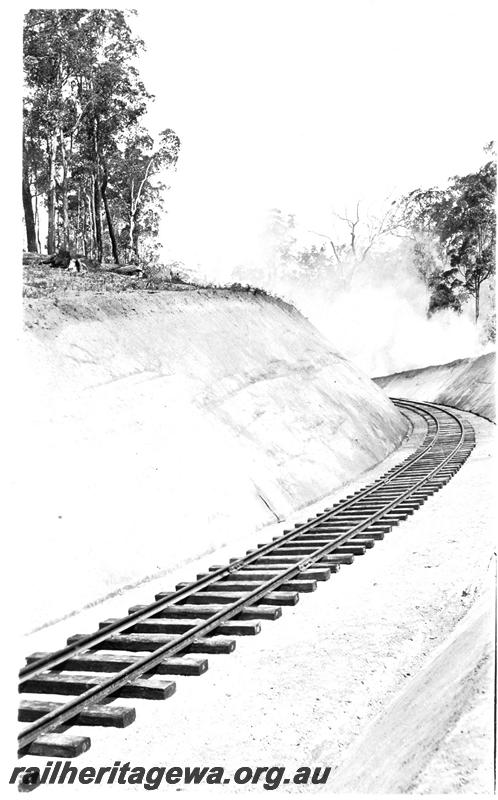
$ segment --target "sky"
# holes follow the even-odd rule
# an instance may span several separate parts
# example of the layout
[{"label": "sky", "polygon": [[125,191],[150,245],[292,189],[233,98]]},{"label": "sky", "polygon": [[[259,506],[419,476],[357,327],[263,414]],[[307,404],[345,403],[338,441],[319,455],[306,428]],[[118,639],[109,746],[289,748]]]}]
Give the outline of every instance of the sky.
[{"label": "sky", "polygon": [[[323,0],[165,0],[162,4],[140,0],[130,22],[147,46],[137,65],[148,89],[156,96],[146,120],[153,134],[171,126],[183,142],[177,170],[166,178],[171,185],[161,232],[164,260],[177,259],[213,281],[229,280],[240,264],[257,263],[261,255],[261,235],[268,210],[275,207],[296,215],[300,231],[330,232],[334,212],[351,211],[359,199],[367,210],[381,206],[387,196],[394,197],[421,186],[443,185],[449,176],[475,171],[484,160],[483,146],[496,136],[496,3],[492,0]],[[21,166],[22,26],[23,7],[5,11],[2,55],[5,59],[4,113],[10,124],[3,126],[4,174],[13,191],[2,193],[4,228],[18,231],[18,239],[5,237],[6,261],[16,259],[24,238],[19,209],[11,197],[17,196]],[[440,341],[455,341],[455,353],[441,353],[440,360],[475,354],[475,342],[464,353],[460,342],[469,337],[443,333]],[[4,278],[13,285],[4,297],[19,296],[21,275],[9,270]],[[399,368],[426,363],[431,356],[424,350],[414,362],[394,365]],[[392,301],[386,298],[382,314],[392,319]],[[353,315],[328,312],[327,319],[348,319]],[[111,7],[128,8],[130,0],[117,0]],[[385,341],[400,338],[398,325]],[[409,341],[413,327],[407,323],[405,341]],[[84,7],[102,7],[101,3],[89,0]],[[49,7],[69,7],[66,3],[52,2]],[[47,7],[34,0],[27,7]],[[404,283],[400,293],[403,303],[406,293]]]},{"label": "sky", "polygon": [[139,64],[147,88],[157,96],[147,120],[152,132],[171,126],[181,138],[182,148],[176,174],[167,179],[171,184],[162,236],[169,252],[219,272],[251,255],[265,212],[273,206],[294,214],[305,228],[327,231],[333,211],[345,212],[360,199],[372,208],[385,198],[419,187],[444,183],[449,176],[475,170],[484,159],[482,147],[493,137],[496,128],[494,3],[486,1],[436,0],[298,0],[170,0],[159,5],[140,3],[133,25],[148,47]]}]

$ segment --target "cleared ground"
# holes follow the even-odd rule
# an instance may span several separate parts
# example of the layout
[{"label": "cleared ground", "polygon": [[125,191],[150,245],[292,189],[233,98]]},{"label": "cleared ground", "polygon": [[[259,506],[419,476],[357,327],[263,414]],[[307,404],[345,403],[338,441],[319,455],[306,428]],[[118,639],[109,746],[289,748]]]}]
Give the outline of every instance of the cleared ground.
[{"label": "cleared ground", "polygon": [[[312,514],[398,463],[417,445],[422,429],[396,449],[408,429],[384,394],[340,357],[293,308],[263,296],[196,289],[169,295],[135,290],[119,297],[107,292],[66,293],[61,303],[47,297],[27,298],[25,429],[27,452],[23,482],[30,490],[19,513],[34,534],[21,562],[28,627],[134,583],[149,575],[150,581],[33,634],[20,644],[16,664],[25,653],[62,646],[67,635],[94,630],[100,620],[118,615],[216,563],[221,563]],[[177,695],[163,703],[139,703],[137,723],[125,731],[92,731],[93,748],[77,766],[122,763],[175,766],[222,765],[229,774],[239,766],[287,766],[288,774],[301,765],[332,767],[328,785],[313,789],[337,792],[486,793],[492,790],[492,722],[493,606],[489,585],[493,572],[491,459],[494,425],[472,415],[478,446],[453,481],[374,548],[272,623],[264,622],[259,637],[240,640],[233,656],[210,656],[210,670],[202,678],[178,678]],[[414,393],[402,377],[390,394],[431,400],[450,373],[442,368],[431,368],[414,377],[422,395]],[[477,383],[489,381],[491,357],[477,365],[467,364]],[[450,405],[489,398],[489,387],[462,400],[453,392]],[[95,789],[101,796],[139,788],[120,786]],[[459,366],[462,390],[473,385]],[[255,787],[231,785],[225,791],[250,791]],[[92,788],[72,786],[72,794]],[[279,791],[301,791],[289,784]],[[172,541],[179,558],[171,560]]]},{"label": "cleared ground", "polygon": [[[229,776],[239,766],[286,766],[288,776],[299,766],[331,766],[331,777],[325,787],[284,786],[278,791],[477,793],[492,791],[492,725],[493,600],[487,589],[495,567],[492,560],[490,460],[494,425],[471,416],[477,432],[477,445],[466,464],[446,487],[351,566],[345,567],[311,595],[303,596],[296,607],[285,609],[281,620],[263,623],[260,636],[239,639],[233,655],[210,657],[210,670],[201,678],[178,678],[176,695],[163,703],[139,703],[137,723],[125,731],[92,731],[93,750],[78,759],[78,765],[112,764],[115,759],[133,764],[177,766],[222,765]],[[243,539],[156,582],[28,638],[24,645],[29,651],[59,645],[68,634],[93,630],[100,619],[118,614],[208,567],[276,534],[283,526],[276,525],[262,534]],[[422,431],[364,478],[370,480],[405,457],[415,446]],[[133,790],[133,786],[103,788],[75,787],[70,791],[110,795]],[[262,787],[232,785],[223,792],[263,791]],[[326,499],[325,506],[362,482],[357,481]],[[290,518],[295,522],[322,508],[322,503]],[[219,788],[210,787],[210,795],[218,796]],[[43,760],[28,758],[26,764]]]}]

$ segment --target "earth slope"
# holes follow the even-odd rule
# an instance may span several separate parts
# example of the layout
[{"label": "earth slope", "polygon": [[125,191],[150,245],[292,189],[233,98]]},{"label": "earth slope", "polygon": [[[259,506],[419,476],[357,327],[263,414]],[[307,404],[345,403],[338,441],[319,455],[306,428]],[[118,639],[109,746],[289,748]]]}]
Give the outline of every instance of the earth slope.
[{"label": "earth slope", "polygon": [[476,413],[491,420],[496,418],[494,389],[495,381],[495,353],[488,353],[479,357],[462,359],[446,364],[411,370],[386,376],[374,378],[375,383],[382,387],[388,395],[440,403]]},{"label": "earth slope", "polygon": [[25,385],[22,392],[24,429],[21,524],[30,546],[23,556],[23,577],[32,597],[44,593],[38,608],[25,613],[28,629],[60,617],[84,605],[171,568],[269,524],[314,501],[381,461],[397,447],[407,432],[406,421],[379,388],[342,357],[294,308],[256,293],[202,290],[178,292],[91,293],[55,300],[44,298],[27,302],[23,345]]}]

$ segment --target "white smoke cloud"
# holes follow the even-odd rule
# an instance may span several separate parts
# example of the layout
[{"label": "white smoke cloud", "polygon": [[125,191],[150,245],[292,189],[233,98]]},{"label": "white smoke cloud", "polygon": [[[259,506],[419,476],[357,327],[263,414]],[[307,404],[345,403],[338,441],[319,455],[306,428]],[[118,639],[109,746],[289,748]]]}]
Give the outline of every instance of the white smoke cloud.
[{"label": "white smoke cloud", "polygon": [[[483,344],[482,326],[474,323],[472,301],[466,303],[462,315],[448,309],[428,317],[429,292],[404,247],[395,242],[383,253],[378,253],[356,270],[348,285],[326,274],[311,281],[306,269],[294,259],[276,265],[267,236],[253,226],[250,232],[241,229],[237,238],[237,256],[245,250],[250,256],[234,268],[233,236],[227,242],[227,247],[223,247],[223,236],[219,238],[218,258],[208,258],[189,269],[192,275],[216,283],[238,282],[263,288],[291,302],[311,321],[338,351],[372,377],[419,367],[450,362],[459,358],[474,357],[494,348],[489,344]],[[294,245],[294,254],[311,244],[310,236],[298,227],[294,230],[299,242]],[[481,301],[483,321],[490,303],[486,288]],[[319,248],[324,240],[315,240]]]},{"label": "white smoke cloud", "polygon": [[439,312],[428,319],[425,312],[428,302],[428,294],[422,282],[414,280],[410,283],[414,289],[411,297],[399,291],[397,285],[363,286],[339,293],[331,300],[299,289],[292,293],[294,302],[315,325],[338,349],[341,353],[356,363],[364,371],[373,377],[418,367],[449,362],[458,358],[477,356],[487,349],[480,343],[480,331],[467,314],[458,315],[449,310]]}]

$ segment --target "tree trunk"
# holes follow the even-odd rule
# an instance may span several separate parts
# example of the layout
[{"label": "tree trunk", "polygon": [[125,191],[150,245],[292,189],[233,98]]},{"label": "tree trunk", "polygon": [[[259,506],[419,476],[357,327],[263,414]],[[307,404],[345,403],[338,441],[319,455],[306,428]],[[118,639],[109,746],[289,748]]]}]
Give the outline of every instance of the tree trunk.
[{"label": "tree trunk", "polygon": [[480,308],[480,285],[476,283],[475,294],[475,323],[477,324],[479,318]]},{"label": "tree trunk", "polygon": [[95,212],[95,204],[94,177],[92,174],[91,179],[90,195],[89,193],[88,198],[88,202],[89,216],[91,231],[90,244],[91,253],[91,257],[94,258],[96,250],[96,235]]},{"label": "tree trunk", "polygon": [[87,207],[88,217],[88,239],[89,243],[88,252],[85,252],[87,256],[93,257],[94,228],[94,225],[92,211],[92,205],[93,191],[86,194]]},{"label": "tree trunk", "polygon": [[119,254],[115,234],[106,193],[108,177],[107,168],[105,162],[103,165],[104,175],[101,187],[101,192],[105,210],[107,224],[112,247],[112,251],[115,264],[119,265]]},{"label": "tree trunk", "polygon": [[140,257],[139,254],[139,231],[135,223],[133,242],[133,251],[138,262]]},{"label": "tree trunk", "polygon": [[75,233],[74,237],[75,241],[75,246],[76,252],[80,252],[84,249],[79,247],[81,234],[81,224],[80,220],[81,216],[81,188],[78,182],[77,191],[77,209],[76,214]]},{"label": "tree trunk", "polygon": [[62,128],[59,129],[59,137],[61,152],[63,172],[62,183],[63,223],[62,245],[65,250],[69,250],[69,223],[68,200],[68,164]]},{"label": "tree trunk", "polygon": [[48,224],[47,249],[49,254],[54,254],[56,251],[56,224],[55,220],[56,208],[56,158],[57,136],[52,134],[48,139],[49,159],[49,178],[48,201]]},{"label": "tree trunk", "polygon": [[82,241],[82,247],[85,257],[91,256],[91,248],[88,241],[89,235],[91,238],[91,228],[92,224],[91,213],[91,204],[90,197],[86,190],[86,184],[83,188],[82,204],[83,214]]},{"label": "tree trunk", "polygon": [[111,216],[108,204],[107,196],[104,187],[102,187],[102,195],[105,211],[109,234],[111,242],[113,257],[115,264],[119,265],[119,256],[117,244]]},{"label": "tree trunk", "polygon": [[100,176],[100,157],[98,141],[98,122],[95,118],[93,130],[94,150],[94,197],[95,219],[96,245],[98,263],[101,264],[103,259],[102,217],[102,202]]},{"label": "tree trunk", "polygon": [[135,223],[135,217],[134,213],[130,210],[129,221],[129,225],[128,248],[128,259],[130,262],[134,249],[134,241],[135,237],[134,233]]},{"label": "tree trunk", "polygon": [[82,251],[87,258],[88,256],[87,233],[87,211],[85,203],[85,198],[83,198],[82,209],[82,229],[81,231]]},{"label": "tree trunk", "polygon": [[103,259],[103,249],[102,226],[102,207],[100,185],[99,177],[95,177],[94,186],[94,197],[95,219],[96,254],[98,263],[101,264]]},{"label": "tree trunk", "polygon": [[31,194],[26,150],[24,148],[23,155],[23,164],[22,187],[23,203],[26,231],[28,252],[33,253],[37,253],[38,251],[36,235],[35,218],[34,218]]},{"label": "tree trunk", "polygon": [[37,248],[37,252],[41,253],[40,232],[39,218],[38,199],[38,194],[36,190],[34,195],[35,201],[35,226],[36,234]]}]

